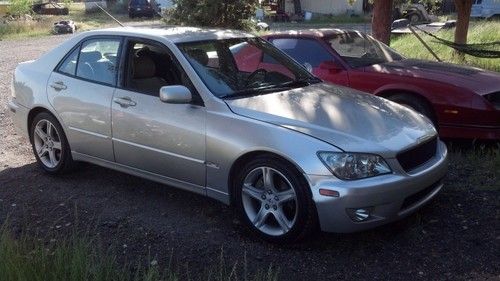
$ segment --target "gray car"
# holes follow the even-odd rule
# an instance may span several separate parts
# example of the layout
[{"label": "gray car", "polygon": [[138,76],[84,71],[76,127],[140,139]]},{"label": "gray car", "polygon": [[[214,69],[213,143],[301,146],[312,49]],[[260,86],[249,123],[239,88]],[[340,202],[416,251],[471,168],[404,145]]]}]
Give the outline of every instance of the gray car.
[{"label": "gray car", "polygon": [[417,112],[384,99],[347,88],[323,83],[292,59],[262,39],[237,31],[188,28],[151,29],[119,28],[80,33],[35,61],[21,63],[15,70],[10,107],[13,119],[22,133],[29,138],[37,161],[43,170],[53,175],[71,170],[76,161],[85,161],[204,195],[234,206],[241,214],[243,221],[259,236],[272,242],[289,243],[302,239],[317,228],[330,232],[353,232],[375,227],[404,217],[431,200],[442,188],[442,181],[447,169],[447,151],[431,122]]}]

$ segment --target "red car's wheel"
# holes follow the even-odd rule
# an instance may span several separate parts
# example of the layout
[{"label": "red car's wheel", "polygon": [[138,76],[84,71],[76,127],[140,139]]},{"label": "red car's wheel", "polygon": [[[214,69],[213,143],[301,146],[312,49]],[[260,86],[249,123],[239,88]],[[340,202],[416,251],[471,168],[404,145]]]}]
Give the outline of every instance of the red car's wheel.
[{"label": "red car's wheel", "polygon": [[426,101],[419,97],[413,95],[407,94],[397,94],[392,96],[388,97],[388,99],[397,103],[403,105],[412,109],[420,113],[428,118],[433,122],[436,127],[437,123],[434,115],[432,110]]}]

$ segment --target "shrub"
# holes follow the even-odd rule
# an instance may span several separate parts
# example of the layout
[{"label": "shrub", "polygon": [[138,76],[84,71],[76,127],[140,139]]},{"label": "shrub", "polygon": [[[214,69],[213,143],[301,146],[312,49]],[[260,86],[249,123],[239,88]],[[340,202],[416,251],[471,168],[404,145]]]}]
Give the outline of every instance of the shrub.
[{"label": "shrub", "polygon": [[166,22],[170,24],[215,27],[224,28],[241,29],[248,30],[251,26],[249,19],[253,16],[257,5],[258,0],[174,0],[175,7],[166,12],[165,18]]},{"label": "shrub", "polygon": [[31,0],[11,0],[11,3],[9,9],[9,13],[12,15],[16,16],[20,16],[26,14],[31,14],[32,12],[32,7],[33,1]]}]

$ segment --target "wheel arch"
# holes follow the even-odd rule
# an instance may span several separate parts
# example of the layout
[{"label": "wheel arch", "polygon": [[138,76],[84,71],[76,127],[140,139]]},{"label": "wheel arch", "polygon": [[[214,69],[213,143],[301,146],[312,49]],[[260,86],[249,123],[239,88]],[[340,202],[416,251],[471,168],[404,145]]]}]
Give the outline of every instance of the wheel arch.
[{"label": "wheel arch", "polygon": [[[235,188],[234,181],[239,170],[241,168],[247,163],[253,159],[257,157],[267,155],[278,159],[287,163],[295,168],[299,172],[299,176],[303,178],[305,182],[309,185],[308,181],[304,176],[304,172],[297,163],[287,157],[275,152],[263,150],[253,150],[245,153],[239,156],[233,163],[230,169],[228,176],[228,183],[229,201],[230,205],[234,205],[235,199]],[[308,185],[308,189],[312,199],[312,193]]]},{"label": "wheel arch", "polygon": [[436,110],[433,105],[427,97],[419,91],[414,89],[406,89],[391,88],[387,89],[383,89],[379,91],[376,92],[375,95],[385,98],[390,100],[390,97],[401,94],[406,95],[408,95],[416,98],[423,102],[428,108],[431,112],[433,120],[438,124],[439,119]]},{"label": "wheel arch", "polygon": [[55,114],[49,109],[45,107],[41,106],[36,106],[31,109],[30,110],[28,114],[26,126],[30,142],[31,142],[32,138],[31,137],[31,125],[35,117],[39,114],[45,112],[53,116],[59,123],[60,124],[64,134],[67,136],[66,131],[66,130],[63,124],[56,114]]}]

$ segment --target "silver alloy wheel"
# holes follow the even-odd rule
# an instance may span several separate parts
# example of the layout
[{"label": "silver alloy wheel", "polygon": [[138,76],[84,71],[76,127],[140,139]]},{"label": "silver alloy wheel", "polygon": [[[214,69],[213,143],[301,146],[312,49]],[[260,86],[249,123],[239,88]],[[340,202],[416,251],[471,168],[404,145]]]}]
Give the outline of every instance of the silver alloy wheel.
[{"label": "silver alloy wheel", "polygon": [[61,160],[62,148],[61,139],[59,133],[54,125],[49,121],[45,119],[41,119],[35,126],[33,134],[33,139],[36,152],[40,160],[46,167],[50,168],[54,168],[58,165]]},{"label": "silver alloy wheel", "polygon": [[245,178],[242,188],[242,201],[245,212],[251,223],[258,229],[267,235],[276,236],[286,234],[294,226],[298,213],[298,203],[295,191],[291,183],[284,175],[274,168],[266,167],[258,167],[249,172]]}]

